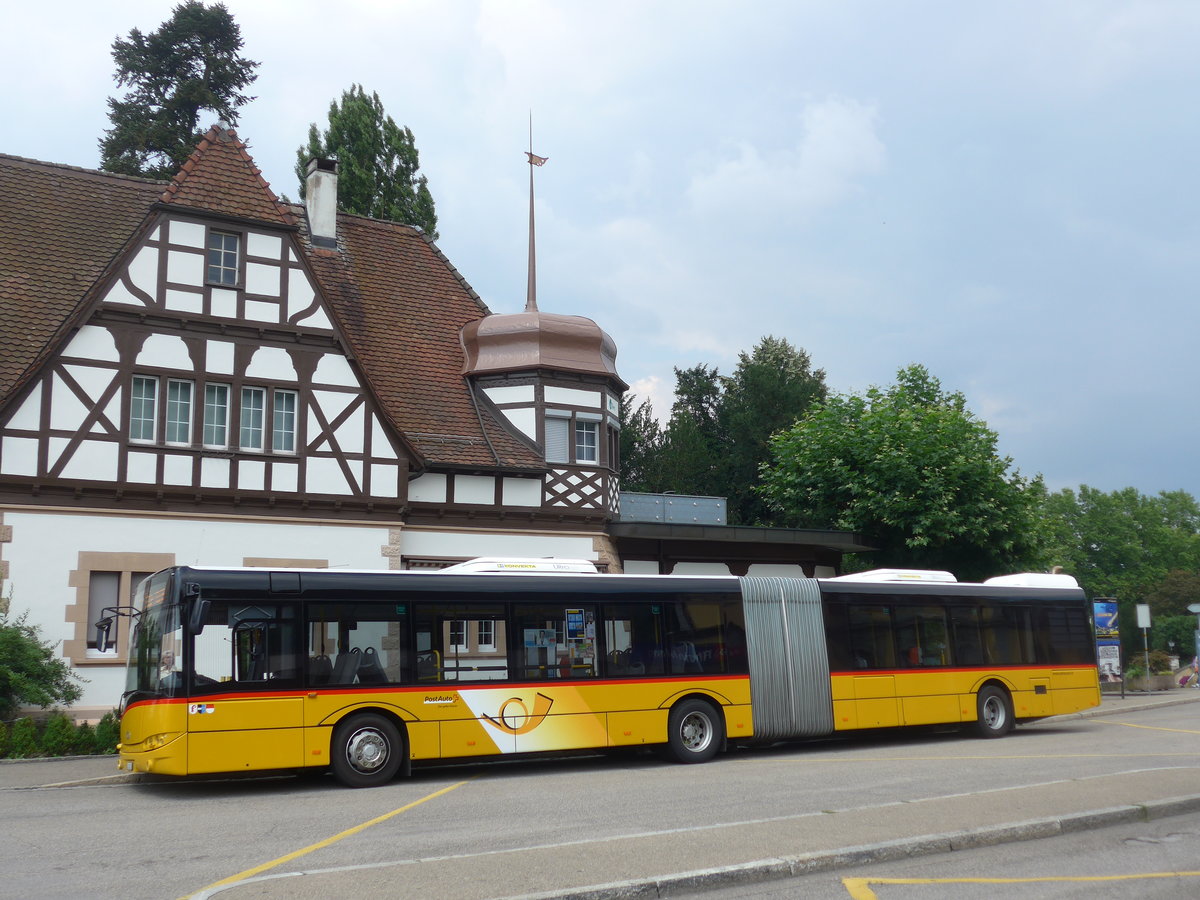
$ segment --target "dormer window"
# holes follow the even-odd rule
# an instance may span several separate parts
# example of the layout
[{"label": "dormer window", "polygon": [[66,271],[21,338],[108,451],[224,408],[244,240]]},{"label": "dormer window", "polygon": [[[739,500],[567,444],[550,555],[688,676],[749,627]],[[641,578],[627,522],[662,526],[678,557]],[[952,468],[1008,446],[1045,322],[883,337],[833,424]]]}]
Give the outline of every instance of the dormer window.
[{"label": "dormer window", "polygon": [[210,231],[207,246],[206,280],[211,284],[233,286],[238,283],[238,267],[239,235],[220,231]]}]

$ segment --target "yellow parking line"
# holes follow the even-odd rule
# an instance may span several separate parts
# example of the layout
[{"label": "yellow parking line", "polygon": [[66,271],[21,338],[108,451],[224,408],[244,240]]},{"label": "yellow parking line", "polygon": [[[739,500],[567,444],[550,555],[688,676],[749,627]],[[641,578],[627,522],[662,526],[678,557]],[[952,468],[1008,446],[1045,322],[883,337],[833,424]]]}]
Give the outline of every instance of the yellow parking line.
[{"label": "yellow parking line", "polygon": [[842,882],[853,900],[879,900],[870,885],[935,885],[958,884],[1004,884],[1113,882],[1146,879],[1188,878],[1200,877],[1200,871],[1183,871],[1176,872],[1135,874],[1104,876],[1055,876],[1012,878],[989,878],[973,877],[951,878],[843,878]]},{"label": "yellow parking line", "polygon": [[1192,729],[1181,729],[1141,725],[1124,722],[1108,722],[1106,721],[1101,724],[1118,725],[1133,728],[1190,734],[1200,734],[1200,731]]},{"label": "yellow parking line", "polygon": [[437,791],[404,806],[343,831],[323,840],[275,859],[208,885],[193,893],[189,897],[241,881],[317,850],[322,849],[374,826],[436,798],[446,794],[468,783],[468,781],[462,781]]}]

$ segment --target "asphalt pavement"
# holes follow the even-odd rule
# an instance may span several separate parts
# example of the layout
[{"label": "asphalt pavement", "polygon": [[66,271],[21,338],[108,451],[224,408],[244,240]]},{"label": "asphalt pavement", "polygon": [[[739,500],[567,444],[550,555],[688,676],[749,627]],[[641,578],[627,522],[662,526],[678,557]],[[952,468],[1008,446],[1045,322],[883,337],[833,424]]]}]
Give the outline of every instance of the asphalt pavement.
[{"label": "asphalt pavement", "polygon": [[[469,857],[430,859],[360,869],[279,874],[249,878],[202,895],[231,900],[245,897],[296,898],[337,896],[394,897],[398,877],[403,879],[405,896],[452,896],[462,900],[497,898],[596,900],[659,898],[692,890],[789,876],[920,855],[1028,839],[1200,811],[1200,795],[1194,769],[1130,773],[1117,780],[1082,780],[1008,790],[1004,804],[986,804],[973,793],[788,819],[695,830],[682,841],[677,834],[639,835],[573,845],[533,848]],[[115,756],[0,762],[0,790],[115,783],[149,777],[118,773]],[[1152,693],[1105,694],[1100,707],[1064,719],[1125,714],[1163,706],[1200,701],[1200,690],[1181,689]]]}]

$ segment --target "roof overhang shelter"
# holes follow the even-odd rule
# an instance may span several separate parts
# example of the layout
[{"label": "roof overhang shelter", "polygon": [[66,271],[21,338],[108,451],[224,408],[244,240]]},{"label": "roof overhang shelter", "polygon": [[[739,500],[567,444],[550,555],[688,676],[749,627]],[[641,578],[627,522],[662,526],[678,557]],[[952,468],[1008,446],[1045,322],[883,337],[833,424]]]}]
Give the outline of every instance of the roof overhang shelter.
[{"label": "roof overhang shelter", "polygon": [[609,524],[606,530],[614,542],[621,560],[656,561],[659,574],[671,574],[678,563],[724,563],[734,575],[746,575],[751,565],[799,565],[807,576],[813,577],[818,567],[840,573],[843,554],[873,550],[858,534],[840,531],[660,522],[635,522],[617,521]]}]

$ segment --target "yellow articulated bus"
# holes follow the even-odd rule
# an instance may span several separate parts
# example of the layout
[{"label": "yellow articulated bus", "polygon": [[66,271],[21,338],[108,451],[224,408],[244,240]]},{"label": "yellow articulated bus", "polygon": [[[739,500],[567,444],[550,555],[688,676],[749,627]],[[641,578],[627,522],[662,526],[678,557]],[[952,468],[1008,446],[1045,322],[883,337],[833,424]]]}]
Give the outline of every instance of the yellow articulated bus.
[{"label": "yellow articulated bus", "polygon": [[112,610],[98,625],[101,647],[114,614],[135,618],[121,719],[119,763],[124,770],[171,775],[320,767],[355,788],[385,783],[417,761],[595,748],[655,746],[680,762],[704,762],[731,744],[820,736],[843,730],[968,722],[984,737],[1004,736],[1018,722],[1095,707],[1100,699],[1090,605],[1071,577],[1054,575],[1005,576],[980,584],[958,583],[945,572],[882,571],[829,579],[648,576],[560,573],[565,565],[551,562],[492,564],[503,573],[170,568],[149,577],[138,590],[139,609]]}]

